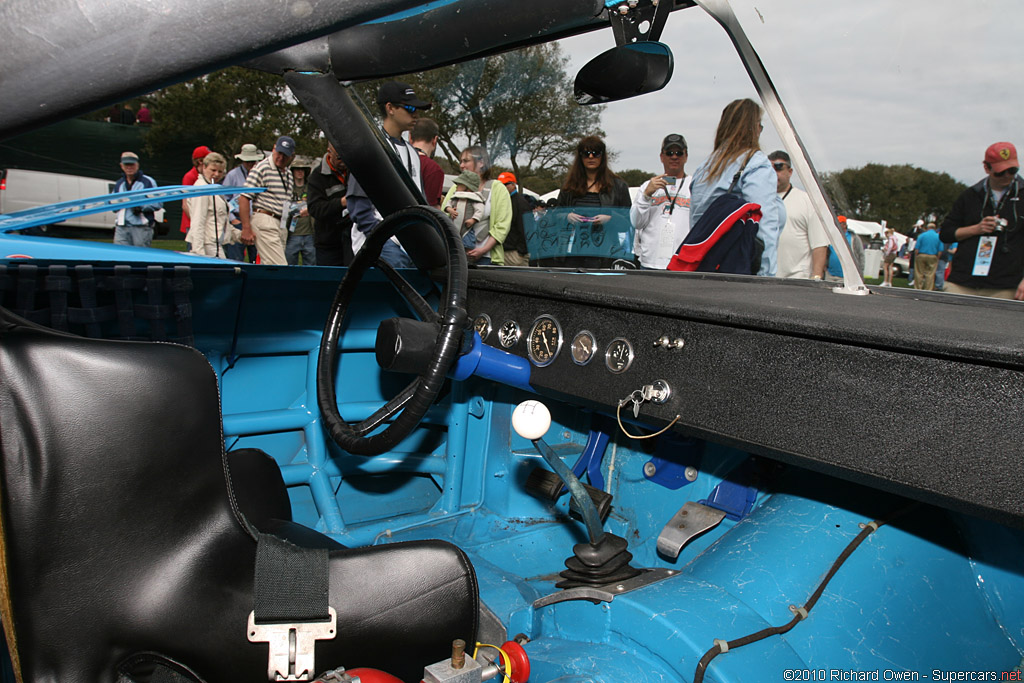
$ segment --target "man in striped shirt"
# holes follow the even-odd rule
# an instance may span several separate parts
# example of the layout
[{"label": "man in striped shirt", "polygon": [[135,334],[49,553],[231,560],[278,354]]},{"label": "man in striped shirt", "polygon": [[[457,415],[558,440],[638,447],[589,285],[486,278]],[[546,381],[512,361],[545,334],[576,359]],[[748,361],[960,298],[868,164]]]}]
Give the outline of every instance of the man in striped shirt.
[{"label": "man in striped shirt", "polygon": [[249,173],[244,188],[266,188],[266,191],[258,194],[244,193],[239,196],[239,215],[242,225],[241,241],[245,244],[255,244],[262,264],[269,265],[287,265],[284,250],[284,240],[281,228],[281,216],[291,199],[293,188],[293,179],[288,167],[295,157],[295,142],[290,136],[282,136],[277,139],[272,154],[256,164]]}]

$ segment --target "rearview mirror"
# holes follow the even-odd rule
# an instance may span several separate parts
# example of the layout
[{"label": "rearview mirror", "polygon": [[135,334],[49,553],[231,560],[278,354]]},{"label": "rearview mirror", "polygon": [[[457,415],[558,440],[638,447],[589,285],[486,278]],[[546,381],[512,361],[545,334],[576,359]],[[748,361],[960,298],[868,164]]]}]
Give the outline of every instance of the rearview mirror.
[{"label": "rearview mirror", "polygon": [[580,105],[597,104],[624,99],[659,90],[665,86],[672,76],[674,63],[672,53],[668,46],[660,42],[643,41],[613,48],[594,58],[579,71],[574,84],[574,97]]}]

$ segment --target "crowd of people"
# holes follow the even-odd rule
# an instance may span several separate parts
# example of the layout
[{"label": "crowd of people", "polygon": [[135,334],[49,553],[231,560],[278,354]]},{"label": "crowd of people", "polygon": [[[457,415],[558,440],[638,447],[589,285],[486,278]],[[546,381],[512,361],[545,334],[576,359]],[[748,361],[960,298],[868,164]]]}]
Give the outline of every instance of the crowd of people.
[{"label": "crowd of people", "polygon": [[[718,240],[727,222],[719,217],[724,196],[745,207],[747,235],[721,241],[733,250],[746,238],[742,259],[725,271],[791,278],[842,281],[844,260],[863,270],[865,247],[841,215],[837,223],[850,254],[837,254],[807,193],[791,184],[793,169],[789,155],[781,150],[766,155],[760,148],[763,111],[755,101],[741,98],[724,107],[711,153],[690,176],[685,172],[689,150],[682,134],[670,133],[662,139],[659,156],[663,171],[644,182],[632,200],[626,183],[610,169],[605,141],[594,135],[581,139],[554,205],[564,210],[565,231],[584,225],[597,232],[615,216],[628,213],[635,267],[665,270],[692,232],[702,240]],[[384,216],[331,144],[312,167],[293,165],[296,144],[290,136],[279,137],[270,155],[247,143],[235,157],[240,163],[228,172],[225,157],[204,147],[197,147],[183,185],[219,184],[240,188],[239,194],[196,197],[185,201],[181,228],[192,253],[276,265],[348,265]],[[1018,162],[1014,145],[1002,141],[987,148],[983,164],[986,177],[961,195],[941,224],[921,222],[902,248],[889,228],[880,246],[884,268],[883,286],[891,286],[896,258],[908,255],[914,287],[1024,300],[1024,217],[1019,216]],[[460,173],[442,197],[444,172],[433,158],[440,137],[436,122],[421,115],[432,107],[407,84],[393,81],[381,85],[376,102],[387,141],[428,204],[445,211],[459,229],[470,264],[526,266],[531,262],[525,226],[534,206],[523,194],[512,172],[492,177],[492,162],[484,147],[473,145],[461,151]],[[146,246],[151,242],[154,205],[118,212],[114,243]],[[123,174],[114,191],[156,186],[154,180],[140,171],[138,155],[126,151],[120,160]],[[414,262],[394,237],[384,245],[380,258],[394,267],[412,267]],[[607,267],[607,259],[583,255],[538,261],[543,265]]]}]

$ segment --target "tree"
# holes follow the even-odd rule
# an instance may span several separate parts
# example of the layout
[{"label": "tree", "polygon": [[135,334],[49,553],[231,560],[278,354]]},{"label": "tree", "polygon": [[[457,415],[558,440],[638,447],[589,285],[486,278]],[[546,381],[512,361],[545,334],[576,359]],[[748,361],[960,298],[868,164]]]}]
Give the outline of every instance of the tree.
[{"label": "tree", "polygon": [[[465,146],[479,144],[488,149],[493,161],[506,160],[517,177],[526,170],[536,175],[548,171],[564,172],[566,158],[581,138],[590,134],[604,135],[599,126],[603,106],[580,107],[572,98],[572,82],[566,71],[568,61],[556,43],[532,47],[403,77],[416,91],[417,96],[433,103],[427,115],[438,123],[441,133],[439,143],[440,152],[456,165],[461,151]],[[379,81],[359,85],[364,101],[374,102]]]},{"label": "tree", "polygon": [[291,135],[296,141],[298,153],[314,156],[322,154],[322,144],[319,140],[319,128],[313,119],[292,97],[283,79],[277,75],[236,67],[229,67],[152,93],[147,99],[156,113],[154,123],[147,136],[147,146],[152,154],[184,140],[198,140],[215,150],[230,155],[246,143],[252,143],[263,149],[271,149],[277,137],[283,134]]},{"label": "tree", "polygon": [[891,165],[869,164],[861,168],[849,169],[822,176],[823,183],[839,212],[862,220],[875,221],[886,220],[889,225],[908,234],[917,220],[933,216],[940,217],[946,213],[966,186],[945,173],[938,173],[908,165]]},{"label": "tree", "polygon": [[629,169],[618,172],[617,175],[621,178],[631,187],[638,187],[651,178],[659,173],[650,172],[638,169]]}]

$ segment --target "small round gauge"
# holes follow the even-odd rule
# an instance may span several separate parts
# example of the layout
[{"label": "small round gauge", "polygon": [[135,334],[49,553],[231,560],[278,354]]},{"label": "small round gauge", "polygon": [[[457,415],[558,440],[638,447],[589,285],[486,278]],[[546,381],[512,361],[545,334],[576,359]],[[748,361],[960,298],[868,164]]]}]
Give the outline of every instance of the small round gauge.
[{"label": "small round gauge", "polygon": [[503,323],[498,332],[499,342],[503,348],[510,348],[517,343],[521,336],[521,331],[517,323],[511,319]]},{"label": "small round gauge", "polygon": [[473,325],[474,329],[480,336],[482,340],[486,340],[491,331],[491,318],[486,314],[481,314],[475,318]]},{"label": "small round gauge", "polygon": [[634,352],[630,342],[623,338],[615,338],[609,345],[606,351],[605,358],[606,365],[611,372],[616,373],[621,373],[627,370],[633,361],[634,357]]},{"label": "small round gauge", "polygon": [[559,352],[562,341],[561,329],[557,321],[549,315],[542,315],[534,321],[528,340],[528,354],[532,362],[539,367],[544,367],[553,362]]},{"label": "small round gauge", "polygon": [[571,355],[574,362],[579,365],[586,365],[593,359],[596,349],[596,341],[594,335],[587,330],[583,330],[576,335],[571,344]]}]

